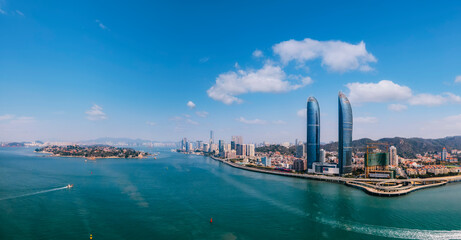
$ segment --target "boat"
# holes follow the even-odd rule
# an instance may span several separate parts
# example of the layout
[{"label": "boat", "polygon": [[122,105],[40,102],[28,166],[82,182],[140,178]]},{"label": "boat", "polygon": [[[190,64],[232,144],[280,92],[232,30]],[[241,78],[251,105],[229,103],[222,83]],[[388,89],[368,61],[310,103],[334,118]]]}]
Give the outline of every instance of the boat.
[{"label": "boat", "polygon": [[73,187],[73,184],[69,184],[65,187],[68,188],[69,188],[69,189]]}]

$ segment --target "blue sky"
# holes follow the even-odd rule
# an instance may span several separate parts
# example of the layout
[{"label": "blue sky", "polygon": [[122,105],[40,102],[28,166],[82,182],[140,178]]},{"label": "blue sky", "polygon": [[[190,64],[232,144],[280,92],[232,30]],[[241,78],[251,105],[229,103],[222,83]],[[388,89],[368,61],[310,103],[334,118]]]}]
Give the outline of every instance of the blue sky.
[{"label": "blue sky", "polygon": [[167,1],[161,2],[53,1],[0,0],[0,141],[34,140],[38,139],[65,141],[83,140],[101,137],[125,137],[167,141],[175,141],[183,137],[207,140],[210,130],[214,130],[216,138],[230,140],[230,135],[243,135],[245,142],[282,142],[305,138],[305,117],[303,113],[308,96],[317,97],[321,110],[321,137],[323,142],[337,140],[337,95],[340,90],[350,97],[354,118],[354,138],[409,137],[441,137],[461,134],[461,3],[457,1],[432,2],[426,1],[369,1],[337,2],[279,1],[179,2]]}]

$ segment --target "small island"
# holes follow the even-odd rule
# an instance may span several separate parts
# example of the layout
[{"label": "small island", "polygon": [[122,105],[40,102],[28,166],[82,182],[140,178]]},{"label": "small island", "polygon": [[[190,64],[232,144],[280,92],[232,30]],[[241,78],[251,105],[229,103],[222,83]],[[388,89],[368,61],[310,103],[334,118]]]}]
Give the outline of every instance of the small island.
[{"label": "small island", "polygon": [[121,148],[109,146],[102,145],[84,146],[75,145],[59,146],[53,145],[55,146],[48,146],[36,149],[35,152],[48,153],[52,156],[59,157],[82,157],[90,159],[103,158],[143,158],[149,156],[149,153],[128,148]]}]

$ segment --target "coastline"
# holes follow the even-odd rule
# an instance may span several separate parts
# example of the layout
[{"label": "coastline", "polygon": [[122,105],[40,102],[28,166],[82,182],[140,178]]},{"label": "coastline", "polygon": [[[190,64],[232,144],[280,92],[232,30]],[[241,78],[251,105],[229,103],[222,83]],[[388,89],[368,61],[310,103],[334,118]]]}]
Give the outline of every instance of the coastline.
[{"label": "coastline", "polygon": [[49,154],[48,155],[43,157],[52,157],[69,158],[83,158],[88,160],[105,159],[141,159],[148,158],[148,156],[144,156],[141,158],[137,157],[133,157],[129,158],[112,156],[110,157],[94,157],[76,156],[65,156],[57,154],[55,154],[51,152],[42,151],[38,152],[35,151],[35,153]]},{"label": "coastline", "polygon": [[[238,168],[244,170],[268,174],[278,175],[288,177],[292,177],[301,178],[320,181],[324,181],[342,184],[362,190],[366,193],[374,196],[389,197],[393,197],[405,195],[418,190],[446,185],[448,183],[457,182],[461,181],[461,175],[445,177],[438,177],[423,179],[418,178],[408,179],[371,179],[349,178],[333,176],[292,173],[279,172],[243,166],[212,156],[208,156],[212,159],[223,163],[235,168]],[[395,186],[382,186],[390,183],[397,185]],[[406,182],[409,186],[403,186]],[[376,185],[370,184],[375,183]]]}]

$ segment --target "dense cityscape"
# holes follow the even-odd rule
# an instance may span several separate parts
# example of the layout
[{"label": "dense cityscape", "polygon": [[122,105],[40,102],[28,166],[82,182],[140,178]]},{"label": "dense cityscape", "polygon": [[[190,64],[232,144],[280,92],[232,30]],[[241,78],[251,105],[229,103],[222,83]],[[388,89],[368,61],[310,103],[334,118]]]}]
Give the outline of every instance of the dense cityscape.
[{"label": "dense cityscape", "polygon": [[461,174],[461,167],[457,164],[461,158],[461,150],[453,149],[448,150],[444,147],[438,151],[416,154],[416,158],[406,158],[399,156],[397,148],[386,143],[369,143],[359,148],[352,148],[352,135],[353,123],[352,110],[349,100],[341,91],[338,96],[338,151],[327,151],[321,148],[320,139],[320,105],[314,97],[309,97],[307,101],[307,135],[305,143],[296,139],[294,144],[288,142],[277,145],[264,142],[260,143],[245,144],[242,136],[232,136],[229,144],[224,140],[215,141],[214,132],[210,130],[210,137],[208,141],[191,141],[186,138],[183,138],[177,151],[190,154],[207,155],[247,167],[284,172],[315,174],[355,178],[388,179],[428,178],[436,176],[453,176]]}]

